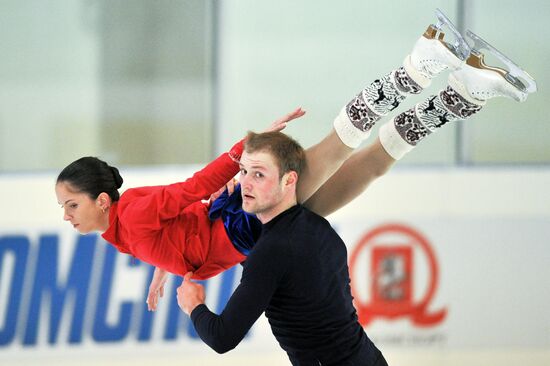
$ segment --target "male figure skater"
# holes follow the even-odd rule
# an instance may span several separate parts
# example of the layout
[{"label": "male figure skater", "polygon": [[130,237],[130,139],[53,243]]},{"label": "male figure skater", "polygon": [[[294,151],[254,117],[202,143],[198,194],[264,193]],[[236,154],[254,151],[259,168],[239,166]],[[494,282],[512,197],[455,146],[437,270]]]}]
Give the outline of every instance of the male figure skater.
[{"label": "male figure skater", "polygon": [[271,325],[274,334],[282,348],[286,351],[293,365],[388,365],[381,353],[369,339],[359,323],[352,299],[345,244],[325,219],[297,203],[296,186],[305,164],[304,150],[296,141],[281,133],[248,134],[240,164],[241,172],[240,180],[244,211],[254,213],[263,225],[262,234],[245,262],[241,281],[221,315],[211,313],[204,304],[204,292],[202,286],[189,281],[192,273],[185,275],[184,284],[178,290],[178,304],[190,316],[201,339],[215,350],[222,353],[234,348],[264,311]]}]

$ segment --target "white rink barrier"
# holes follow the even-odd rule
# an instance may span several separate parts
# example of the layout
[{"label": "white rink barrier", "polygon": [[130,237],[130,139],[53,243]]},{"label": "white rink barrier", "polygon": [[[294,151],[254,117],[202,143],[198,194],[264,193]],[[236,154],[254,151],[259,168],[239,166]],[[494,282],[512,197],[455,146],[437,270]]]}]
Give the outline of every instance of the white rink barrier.
[{"label": "white rink barrier", "polygon": [[[550,365],[550,208],[550,169],[444,169],[396,169],[376,182],[366,193],[329,218],[348,246],[350,273],[360,321],[392,365]],[[151,272],[150,266],[118,253],[96,235],[79,236],[64,221],[54,193],[55,174],[0,175],[0,201],[3,209],[0,214],[0,365],[151,365],[289,365],[273,337],[266,320],[262,317],[238,348],[225,355],[217,355],[199,340],[188,318],[177,306],[174,293],[182,278],[173,276],[167,286],[167,292],[156,314],[146,311],[145,298]],[[190,176],[196,167],[122,171],[126,187],[176,182]],[[238,282],[241,269],[237,267],[206,282],[207,303],[212,310],[220,311]]]}]

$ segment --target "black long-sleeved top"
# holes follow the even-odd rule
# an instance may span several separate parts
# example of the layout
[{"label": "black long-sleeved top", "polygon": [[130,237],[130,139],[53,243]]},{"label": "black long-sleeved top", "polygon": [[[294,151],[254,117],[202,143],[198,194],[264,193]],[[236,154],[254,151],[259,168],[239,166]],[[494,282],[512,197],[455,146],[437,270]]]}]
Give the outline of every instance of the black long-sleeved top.
[{"label": "black long-sleeved top", "polygon": [[198,305],[191,314],[191,318],[201,339],[217,352],[222,353],[235,348],[264,311],[276,338],[294,365],[344,365],[348,362],[362,360],[356,365],[373,365],[381,354],[368,338],[357,320],[357,315],[352,303],[346,248],[342,240],[326,220],[300,205],[296,205],[263,225],[261,236],[245,263],[241,281],[220,316],[210,312],[205,305]]}]

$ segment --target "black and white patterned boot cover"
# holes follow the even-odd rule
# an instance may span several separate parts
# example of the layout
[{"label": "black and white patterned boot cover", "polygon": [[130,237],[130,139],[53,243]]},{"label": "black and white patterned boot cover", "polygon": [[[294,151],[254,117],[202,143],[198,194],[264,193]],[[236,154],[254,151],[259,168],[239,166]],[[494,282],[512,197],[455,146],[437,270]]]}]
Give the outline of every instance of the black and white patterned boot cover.
[{"label": "black and white patterned boot cover", "polygon": [[381,78],[376,80],[363,90],[343,108],[334,121],[334,127],[338,135],[344,144],[352,148],[356,148],[370,135],[370,131],[374,125],[379,119],[398,107],[401,102],[410,94],[418,94],[429,84],[429,80],[419,80],[417,76],[411,77],[411,72],[406,72],[407,61],[406,59],[405,66],[391,72]]},{"label": "black and white patterned boot cover", "polygon": [[395,117],[390,121],[382,126],[379,131],[379,137],[381,143],[390,156],[397,160],[401,159],[405,154],[411,150],[422,140],[427,136],[449,122],[467,119],[479,111],[486,102],[471,98],[468,94],[458,94],[451,86],[447,86],[447,88],[443,90]]}]

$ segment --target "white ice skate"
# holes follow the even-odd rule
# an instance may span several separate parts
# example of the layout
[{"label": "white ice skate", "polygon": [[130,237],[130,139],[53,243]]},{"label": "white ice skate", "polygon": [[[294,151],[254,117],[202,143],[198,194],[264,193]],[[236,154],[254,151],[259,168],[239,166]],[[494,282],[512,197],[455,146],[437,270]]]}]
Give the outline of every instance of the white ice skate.
[{"label": "white ice skate", "polygon": [[[524,70],[495,48],[474,33],[468,30],[466,35],[473,43],[471,53],[463,67],[459,70],[453,72],[449,77],[449,84],[458,91],[466,91],[472,98],[483,101],[499,96],[505,96],[520,102],[525,101],[529,93],[534,93],[537,89],[535,80]],[[484,55],[481,51],[482,49],[486,50],[492,55],[499,59],[503,63],[505,68],[490,66],[485,64]]]},{"label": "white ice skate", "polygon": [[[423,36],[418,39],[409,57],[406,58],[405,65],[409,59],[411,64],[422,76],[430,79],[446,69],[455,70],[461,67],[470,53],[470,47],[452,22],[438,9],[436,9],[436,15],[438,19],[437,24],[432,24],[428,27]],[[453,42],[448,42],[445,32],[448,28],[450,35],[454,38]]]}]

